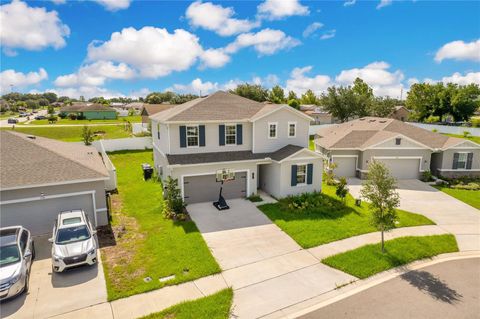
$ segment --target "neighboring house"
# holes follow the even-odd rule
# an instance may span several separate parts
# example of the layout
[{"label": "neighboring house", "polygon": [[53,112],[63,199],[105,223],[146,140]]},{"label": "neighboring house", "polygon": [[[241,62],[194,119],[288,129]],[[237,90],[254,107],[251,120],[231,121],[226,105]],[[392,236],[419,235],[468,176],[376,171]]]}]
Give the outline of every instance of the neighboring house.
[{"label": "neighboring house", "polygon": [[145,124],[151,123],[149,117],[159,112],[172,108],[175,105],[165,104],[150,104],[145,103],[143,106],[141,113],[140,113],[142,117],[142,123]]},{"label": "neighboring house", "polygon": [[402,105],[398,106],[395,106],[394,110],[389,116],[389,118],[395,119],[403,122],[408,121],[411,113],[410,109],[409,111],[405,106],[400,106]]},{"label": "neighboring house", "polygon": [[58,212],[75,209],[82,209],[87,212],[93,224],[97,226],[108,224],[105,188],[105,183],[109,178],[107,170],[101,158],[95,148],[72,143],[63,142],[40,137],[36,137],[10,131],[0,131],[0,170],[1,174],[0,185],[0,223],[3,227],[15,225],[22,225],[31,230],[34,235],[50,233]]},{"label": "neighboring house", "polygon": [[169,176],[178,180],[183,198],[188,203],[211,201],[217,200],[221,184],[215,176],[225,170],[230,170],[235,179],[223,184],[223,194],[226,199],[251,196],[261,189],[277,198],[307,192],[320,191],[323,167],[323,160],[320,155],[308,149],[309,138],[308,133],[311,118],[287,105],[267,104],[260,103],[229,93],[220,91],[211,95],[193,100],[151,116],[155,165],[163,181]]},{"label": "neighboring house", "polygon": [[393,119],[366,117],[320,129],[317,133],[315,140],[315,150],[338,165],[334,172],[339,176],[365,178],[369,163],[373,160],[381,161],[389,168],[393,176],[399,179],[416,179],[421,177],[421,172],[430,171],[435,175],[448,177],[469,176],[480,176],[480,145],[468,140],[450,137],[436,133]]},{"label": "neighboring house", "polygon": [[132,102],[123,106],[123,108],[128,110],[132,109],[138,114],[142,109],[144,105],[144,103],[142,102]]},{"label": "neighboring house", "polygon": [[103,119],[117,119],[117,114],[116,110],[110,107],[101,104],[79,103],[73,103],[75,104],[65,106],[60,109],[60,113],[65,115],[74,114],[82,117],[88,120]]},{"label": "neighboring house", "polygon": [[59,102],[57,101],[50,104],[50,105],[54,107],[61,107],[65,104],[63,102]]},{"label": "neighboring house", "polygon": [[312,118],[313,119],[310,124],[312,125],[316,125],[331,124],[336,123],[336,121],[334,117],[328,112],[324,110],[321,106],[315,105],[300,105],[300,111],[301,111]]}]

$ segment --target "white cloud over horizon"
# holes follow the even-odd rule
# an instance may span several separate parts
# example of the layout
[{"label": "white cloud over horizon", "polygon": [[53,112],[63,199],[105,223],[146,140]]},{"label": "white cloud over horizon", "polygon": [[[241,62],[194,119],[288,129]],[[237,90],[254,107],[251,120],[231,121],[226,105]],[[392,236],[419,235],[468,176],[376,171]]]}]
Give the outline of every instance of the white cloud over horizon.
[{"label": "white cloud over horizon", "polygon": [[480,61],[480,39],[470,42],[465,42],[460,40],[449,42],[444,45],[436,52],[434,60],[439,63],[447,59],[451,59],[459,61]]},{"label": "white cloud over horizon", "polygon": [[257,6],[257,14],[260,19],[274,20],[278,20],[286,18],[292,16],[303,16],[307,15],[311,12],[308,7],[303,5],[297,0],[267,0]]},{"label": "white cloud over horizon", "polygon": [[37,85],[48,78],[47,71],[43,68],[39,68],[38,72],[33,71],[26,73],[16,71],[12,69],[5,70],[0,73],[0,90],[1,94],[9,93],[11,89],[18,91],[18,89],[24,89],[34,85]]},{"label": "white cloud over horizon", "polygon": [[259,55],[271,55],[281,50],[286,50],[298,46],[301,42],[287,35],[283,31],[266,28],[256,33],[244,33],[237,36],[236,40],[225,47],[225,52],[231,54],[236,52],[243,48],[252,46]]}]

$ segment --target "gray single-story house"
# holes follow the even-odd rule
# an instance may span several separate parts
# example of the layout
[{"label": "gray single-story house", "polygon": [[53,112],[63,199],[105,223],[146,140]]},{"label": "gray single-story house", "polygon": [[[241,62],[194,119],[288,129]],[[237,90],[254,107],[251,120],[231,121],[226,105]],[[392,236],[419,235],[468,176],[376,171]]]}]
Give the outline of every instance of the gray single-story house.
[{"label": "gray single-story house", "polygon": [[108,172],[100,156],[95,148],[72,143],[63,142],[9,131],[0,131],[0,223],[2,227],[17,225],[22,225],[31,231],[33,235],[39,235],[51,232],[55,220],[59,212],[74,209],[83,209],[89,216],[92,222],[97,226],[108,224],[108,219],[105,188],[105,181],[109,179]]},{"label": "gray single-story house", "polygon": [[373,160],[382,161],[390,170],[392,175],[399,179],[416,179],[421,177],[422,172],[431,171],[434,175],[446,177],[480,176],[480,145],[472,141],[464,139],[451,137],[426,130],[398,120],[392,119],[372,117],[367,117],[323,128],[317,131],[315,139],[315,149],[331,162],[338,164],[335,172],[337,176],[365,178],[368,171],[368,165]]}]

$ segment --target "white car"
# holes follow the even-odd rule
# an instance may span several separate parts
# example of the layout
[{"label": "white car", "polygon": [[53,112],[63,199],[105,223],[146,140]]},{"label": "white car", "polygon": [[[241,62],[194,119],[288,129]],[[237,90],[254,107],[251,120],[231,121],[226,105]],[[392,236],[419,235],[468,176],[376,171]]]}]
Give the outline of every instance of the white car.
[{"label": "white car", "polygon": [[73,210],[71,211],[61,212],[58,216],[53,229],[53,236],[49,240],[52,244],[52,270],[55,272],[61,272],[66,269],[82,265],[94,265],[97,261],[97,246],[95,238],[96,231],[92,226],[86,213],[82,210]]}]

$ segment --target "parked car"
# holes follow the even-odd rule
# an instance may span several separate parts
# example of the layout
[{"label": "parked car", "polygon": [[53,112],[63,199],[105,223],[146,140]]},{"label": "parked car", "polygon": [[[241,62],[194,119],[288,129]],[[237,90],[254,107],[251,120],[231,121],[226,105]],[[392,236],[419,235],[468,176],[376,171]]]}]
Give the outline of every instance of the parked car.
[{"label": "parked car", "polygon": [[55,272],[61,272],[69,268],[84,265],[94,265],[97,261],[97,246],[95,238],[96,231],[92,226],[87,214],[82,210],[63,211],[59,214],[53,228],[53,236],[49,240],[52,244],[52,270]]},{"label": "parked car", "polygon": [[0,228],[0,300],[8,299],[28,291],[29,287],[29,279],[32,262],[35,257],[34,243],[30,231],[21,226]]},{"label": "parked car", "polygon": [[18,122],[18,120],[14,118],[9,118],[7,121],[8,124],[17,124]]},{"label": "parked car", "polygon": [[38,113],[38,111],[37,110],[33,110],[32,113]]},{"label": "parked car", "polygon": [[19,117],[26,117],[28,114],[25,112],[20,112],[19,115]]},{"label": "parked car", "polygon": [[38,120],[43,120],[47,119],[47,117],[43,115],[38,115],[33,119]]}]

